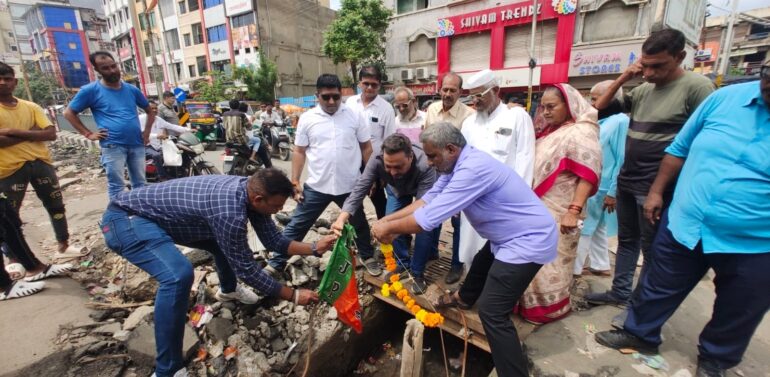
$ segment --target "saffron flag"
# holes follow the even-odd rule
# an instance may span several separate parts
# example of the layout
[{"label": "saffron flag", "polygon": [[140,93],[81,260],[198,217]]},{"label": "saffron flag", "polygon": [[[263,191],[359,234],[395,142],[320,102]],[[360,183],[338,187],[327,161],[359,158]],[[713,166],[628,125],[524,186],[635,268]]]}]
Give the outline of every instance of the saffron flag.
[{"label": "saffron flag", "polygon": [[361,311],[358,295],[356,277],[354,271],[354,260],[350,249],[356,236],[355,231],[351,225],[346,224],[343,229],[342,234],[335,243],[332,254],[318,289],[319,295],[321,299],[334,306],[337,311],[339,320],[351,327],[358,333],[362,332]]}]

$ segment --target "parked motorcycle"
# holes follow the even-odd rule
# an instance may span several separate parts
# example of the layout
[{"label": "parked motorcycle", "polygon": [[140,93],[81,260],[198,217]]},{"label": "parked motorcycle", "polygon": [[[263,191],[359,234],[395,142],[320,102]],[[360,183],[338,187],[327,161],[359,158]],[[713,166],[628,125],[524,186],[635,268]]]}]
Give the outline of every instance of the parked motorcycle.
[{"label": "parked motorcycle", "polygon": [[[176,139],[175,144],[182,154],[182,165],[177,167],[173,166],[165,166],[166,173],[169,179],[203,175],[213,175],[221,173],[214,165],[202,158],[205,151],[204,145],[200,141],[194,133],[183,133]],[[146,155],[145,169],[146,167],[146,180],[151,181],[158,181],[157,168],[152,158]]]},{"label": "parked motorcycle", "polygon": [[262,139],[266,144],[271,156],[276,156],[285,161],[290,160],[293,141],[287,129],[288,119],[285,119],[279,124],[268,125],[264,124],[258,126],[255,132],[256,135],[261,135]]},{"label": "parked motorcycle", "polygon": [[216,124],[197,124],[193,123],[192,127],[196,128],[195,135],[201,143],[204,143],[204,150],[216,150],[217,144],[217,135]]},{"label": "parked motorcycle", "polygon": [[263,167],[263,163],[257,156],[257,162],[250,160],[252,149],[246,145],[227,142],[225,145],[225,149],[223,155],[223,170],[227,175],[250,176]]}]

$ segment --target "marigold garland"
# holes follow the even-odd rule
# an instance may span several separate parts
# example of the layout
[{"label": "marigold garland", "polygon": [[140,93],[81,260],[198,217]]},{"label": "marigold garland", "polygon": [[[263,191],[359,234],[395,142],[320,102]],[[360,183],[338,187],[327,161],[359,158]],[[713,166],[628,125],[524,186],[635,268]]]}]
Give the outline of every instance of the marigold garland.
[{"label": "marigold garland", "polygon": [[[409,296],[409,292],[405,289],[400,281],[400,274],[392,274],[389,278],[390,284],[384,283],[381,288],[381,294],[385,297],[389,297],[391,293],[395,293],[396,297],[403,302],[408,310],[421,322],[428,327],[437,327],[444,323],[444,317],[439,313],[427,311],[416,304],[415,300]],[[393,256],[393,249],[391,244],[381,244],[381,251],[385,259],[385,266],[387,271],[392,272],[396,271],[397,266],[395,258]]]}]

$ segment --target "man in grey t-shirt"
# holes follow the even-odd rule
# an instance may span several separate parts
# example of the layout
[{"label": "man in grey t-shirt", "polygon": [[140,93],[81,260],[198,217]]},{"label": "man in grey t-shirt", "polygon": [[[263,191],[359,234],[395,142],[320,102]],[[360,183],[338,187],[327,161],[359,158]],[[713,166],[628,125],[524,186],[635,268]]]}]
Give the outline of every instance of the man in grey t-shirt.
[{"label": "man in grey t-shirt", "polygon": [[162,118],[165,121],[174,125],[179,125],[180,121],[177,112],[173,108],[176,98],[172,92],[166,91],[163,95],[162,103],[158,107],[158,116]]},{"label": "man in grey t-shirt", "polygon": [[[387,197],[386,215],[393,213],[411,204],[414,198],[420,199],[425,193],[431,189],[437,178],[436,170],[429,166],[425,155],[421,147],[412,144],[407,136],[402,134],[392,134],[384,140],[379,154],[369,160],[362,175],[358,179],[353,190],[343,204],[341,213],[331,228],[339,233],[347,221],[362,205],[364,199],[369,193],[376,182],[385,182]],[[408,240],[404,235],[394,240],[393,247],[398,260],[399,268],[409,268],[414,281],[410,289],[414,295],[422,294],[427,287],[424,277],[425,266],[429,258],[439,256],[437,247],[440,233],[440,227],[432,231],[418,233],[415,237],[414,254],[410,261]]]}]

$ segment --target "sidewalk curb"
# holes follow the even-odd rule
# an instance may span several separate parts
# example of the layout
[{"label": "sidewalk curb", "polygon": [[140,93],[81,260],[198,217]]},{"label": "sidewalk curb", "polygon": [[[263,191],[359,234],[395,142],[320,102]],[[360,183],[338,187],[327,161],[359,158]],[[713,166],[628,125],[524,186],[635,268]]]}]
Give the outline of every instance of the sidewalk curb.
[{"label": "sidewalk curb", "polygon": [[80,134],[69,131],[59,131],[57,134],[57,141],[64,144],[80,146],[84,147],[92,151],[99,151],[100,149],[98,141],[90,140]]}]

